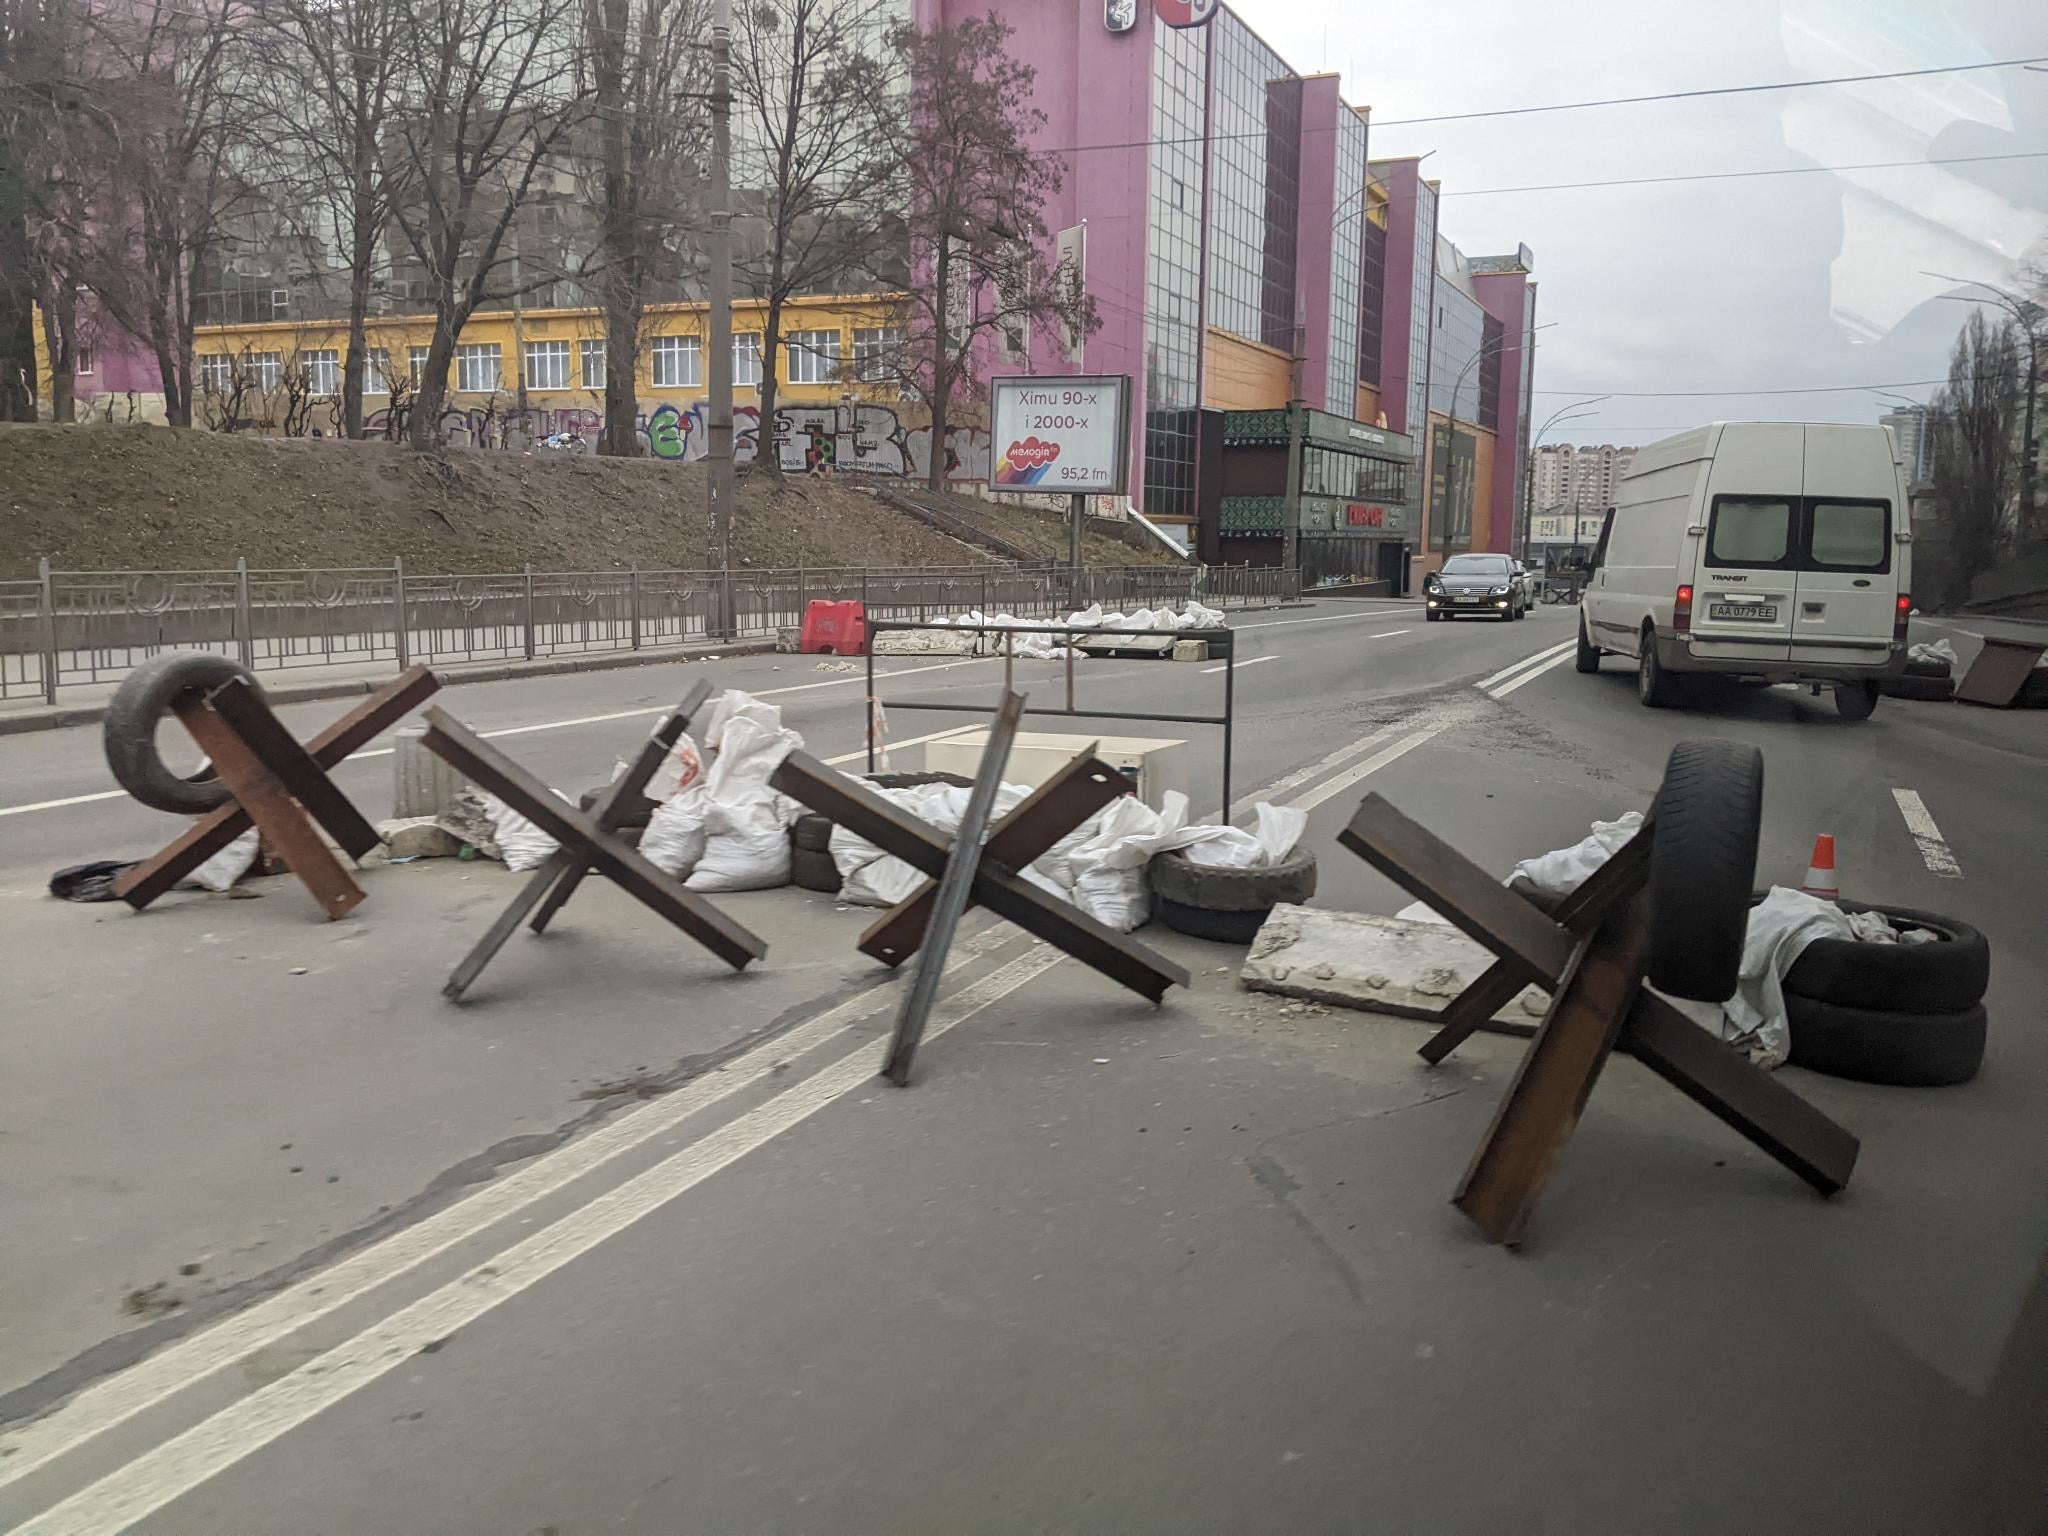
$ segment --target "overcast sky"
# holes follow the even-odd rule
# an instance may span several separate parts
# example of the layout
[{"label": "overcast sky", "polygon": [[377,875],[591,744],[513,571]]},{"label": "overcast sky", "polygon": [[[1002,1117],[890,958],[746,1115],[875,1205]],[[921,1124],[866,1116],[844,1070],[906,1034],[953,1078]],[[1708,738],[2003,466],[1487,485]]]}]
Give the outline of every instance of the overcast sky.
[{"label": "overcast sky", "polygon": [[[1872,420],[1887,401],[1875,393],[1627,399],[1619,391],[1741,390],[1938,380],[1966,306],[1937,297],[1954,286],[1918,275],[1923,268],[2012,285],[2016,257],[2048,254],[2048,158],[1930,167],[1927,160],[2048,150],[2048,74],[2014,70],[1456,123],[1395,124],[1393,120],[1504,107],[2048,55],[2048,5],[2036,0],[1582,0],[1559,6],[1516,0],[1443,0],[1399,6],[1232,0],[1233,7],[1296,69],[1342,73],[1347,101],[1372,107],[1374,157],[1433,151],[1425,170],[1443,185],[1442,232],[1469,255],[1532,248],[1539,287],[1539,340],[1535,426],[1576,396],[1617,392],[1590,420],[1551,432],[1545,440],[1640,442],[1711,419]],[[1903,161],[1909,169],[1497,195],[1478,189],[1675,174]],[[1896,393],[1924,401],[1932,388],[1912,383]]]}]

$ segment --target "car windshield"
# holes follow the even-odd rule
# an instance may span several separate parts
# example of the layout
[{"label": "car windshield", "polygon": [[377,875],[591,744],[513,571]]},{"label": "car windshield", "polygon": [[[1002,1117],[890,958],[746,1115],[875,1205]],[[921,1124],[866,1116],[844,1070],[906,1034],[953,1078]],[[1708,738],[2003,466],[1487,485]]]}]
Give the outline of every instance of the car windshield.
[{"label": "car windshield", "polygon": [[1454,576],[1507,576],[1510,572],[1509,562],[1503,557],[1457,556],[1447,561],[1443,568],[1444,574]]}]

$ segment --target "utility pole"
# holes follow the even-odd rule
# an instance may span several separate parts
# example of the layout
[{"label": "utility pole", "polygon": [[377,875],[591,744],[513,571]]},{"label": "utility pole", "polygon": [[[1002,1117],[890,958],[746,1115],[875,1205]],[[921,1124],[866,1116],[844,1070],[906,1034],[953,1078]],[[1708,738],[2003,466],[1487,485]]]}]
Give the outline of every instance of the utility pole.
[{"label": "utility pole", "polygon": [[730,112],[731,108],[731,0],[713,0],[711,46],[713,74],[710,108],[712,132],[711,191],[708,238],[709,278],[708,382],[710,414],[706,463],[709,552],[720,572],[715,632],[719,638],[731,638],[737,631],[733,606],[731,536],[734,513],[733,306]]}]

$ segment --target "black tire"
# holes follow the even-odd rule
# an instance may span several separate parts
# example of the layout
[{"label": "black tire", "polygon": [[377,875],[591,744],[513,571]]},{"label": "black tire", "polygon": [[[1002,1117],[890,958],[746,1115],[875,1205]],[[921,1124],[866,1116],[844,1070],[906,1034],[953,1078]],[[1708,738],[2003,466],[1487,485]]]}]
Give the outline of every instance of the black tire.
[{"label": "black tire", "polygon": [[1211,911],[1242,912],[1264,911],[1281,902],[1300,904],[1313,897],[1317,883],[1317,863],[1312,853],[1298,848],[1279,864],[1260,868],[1217,868],[1192,863],[1178,850],[1155,856],[1148,866],[1149,883],[1156,895],[1181,905]]},{"label": "black tire", "polygon": [[1577,634],[1577,648],[1575,658],[1575,669],[1579,674],[1592,674],[1598,672],[1603,652],[1591,643],[1586,618],[1582,615]]},{"label": "black tire", "polygon": [[1170,929],[1197,938],[1237,945],[1251,945],[1272,909],[1222,910],[1196,907],[1155,895],[1153,916]]},{"label": "black tire", "polygon": [[1952,677],[1945,674],[1939,676],[1909,674],[1887,680],[1880,685],[1880,691],[1887,697],[1913,701],[1934,702],[1947,702],[1953,698],[1954,684]]},{"label": "black tire", "polygon": [[841,890],[842,880],[830,853],[797,846],[792,852],[791,873],[792,883],[802,888],[835,895]]},{"label": "black tire", "polygon": [[2023,682],[2013,701],[2014,707],[2035,708],[2048,708],[2048,668],[2035,667]]},{"label": "black tire", "polygon": [[1637,670],[1637,690],[1639,702],[1648,708],[1663,708],[1671,706],[1676,701],[1676,689],[1673,680],[1657,660],[1654,635],[1646,630],[1642,637]]},{"label": "black tire", "polygon": [[1791,1062],[1811,1070],[1859,1081],[1896,1086],[1946,1086],[1970,1081],[1981,1067],[1987,1036],[1987,1011],[1982,1003],[1947,1014],[1914,1014],[1842,1007],[1787,993]]},{"label": "black tire", "polygon": [[1953,670],[1951,664],[1945,660],[1935,660],[1929,661],[1909,660],[1904,669],[1904,675],[1910,677],[1941,678],[1950,678]]},{"label": "black tire", "polygon": [[1728,740],[1681,741],[1672,751],[1655,803],[1649,878],[1652,924],[1648,978],[1655,987],[1678,998],[1722,1002],[1735,992],[1749,912],[1762,810],[1763,760],[1757,748]]},{"label": "black tire", "polygon": [[108,704],[103,727],[103,750],[115,780],[139,803],[174,814],[202,815],[227,802],[230,796],[209,765],[187,779],[172,772],[163,762],[155,741],[159,720],[182,694],[212,690],[233,679],[244,679],[261,697],[261,689],[247,669],[228,657],[206,652],[177,651],[162,653],[130,671]]},{"label": "black tire", "polygon": [[828,816],[807,812],[800,815],[791,827],[791,839],[793,850],[800,852],[828,852],[831,835],[835,824]]},{"label": "black tire", "polygon": [[1872,683],[1837,683],[1834,688],[1835,703],[1840,718],[1851,721],[1863,721],[1869,719],[1874,711],[1879,697],[1878,685]]},{"label": "black tire", "polygon": [[1782,981],[1786,992],[1841,1008],[1933,1015],[1960,1013],[1983,1000],[1990,976],[1990,947],[1981,932],[1957,919],[1905,908],[1842,902],[1845,911],[1879,913],[1896,927],[1922,928],[1939,935],[1938,943],[1874,944],[1842,939],[1818,939],[1807,945]]}]

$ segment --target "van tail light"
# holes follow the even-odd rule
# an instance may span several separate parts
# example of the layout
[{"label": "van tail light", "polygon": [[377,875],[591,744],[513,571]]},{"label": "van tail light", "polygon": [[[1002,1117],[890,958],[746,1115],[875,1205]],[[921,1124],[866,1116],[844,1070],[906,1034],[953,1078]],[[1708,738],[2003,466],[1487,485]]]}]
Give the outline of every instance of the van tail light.
[{"label": "van tail light", "polygon": [[1895,642],[1903,642],[1907,639],[1909,621],[1913,607],[1913,600],[1907,592],[1901,592],[1896,599],[1895,620],[1893,635]]},{"label": "van tail light", "polygon": [[1680,634],[1688,634],[1691,626],[1694,589],[1691,584],[1684,584],[1677,587],[1674,606],[1674,630]]}]

